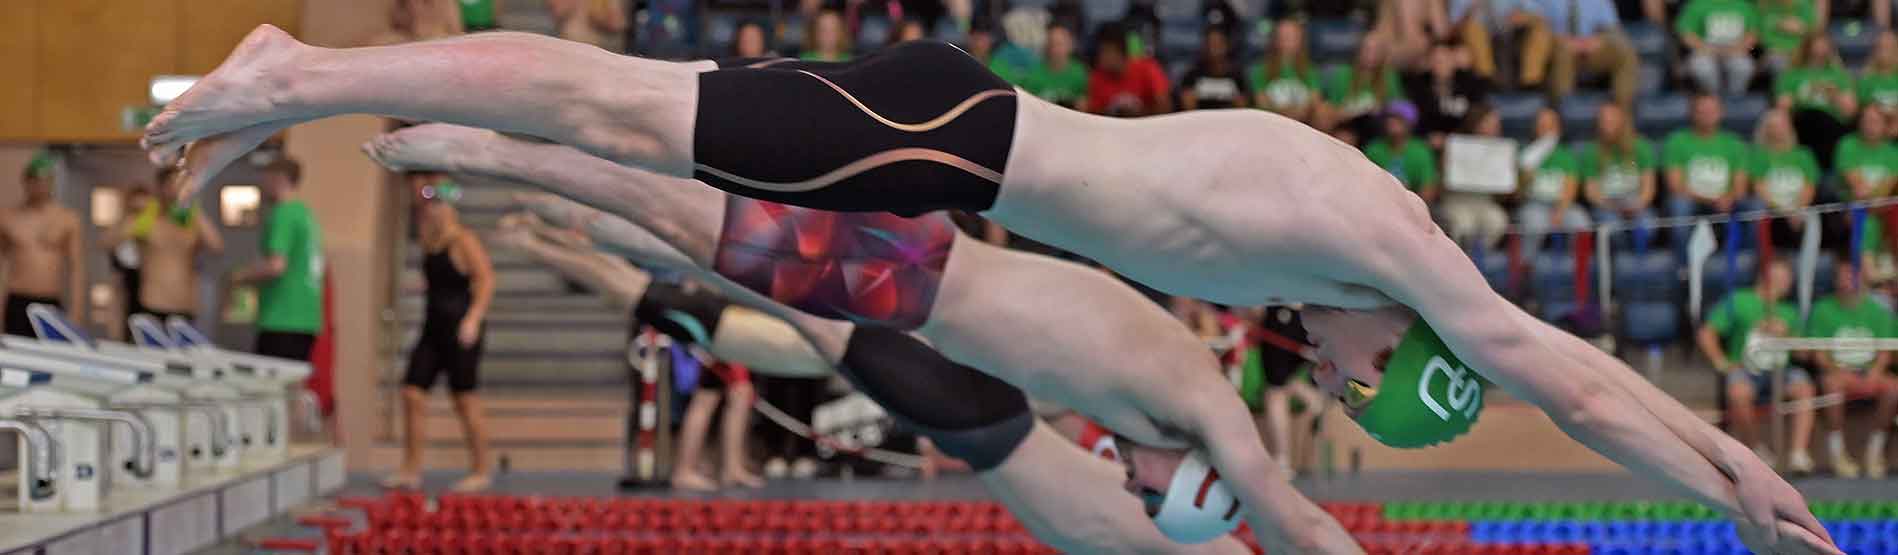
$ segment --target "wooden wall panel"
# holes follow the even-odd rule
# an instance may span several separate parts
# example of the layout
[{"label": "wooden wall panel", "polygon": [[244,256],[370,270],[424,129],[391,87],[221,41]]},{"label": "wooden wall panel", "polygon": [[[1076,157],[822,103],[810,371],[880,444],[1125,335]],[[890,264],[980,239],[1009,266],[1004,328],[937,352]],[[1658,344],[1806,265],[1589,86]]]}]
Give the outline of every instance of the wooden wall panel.
[{"label": "wooden wall panel", "polygon": [[184,4],[188,12],[181,22],[181,65],[178,69],[183,74],[203,75],[214,69],[249,31],[261,24],[274,24],[299,37],[298,25],[301,15],[301,0],[190,0]]},{"label": "wooden wall panel", "polygon": [[48,141],[96,142],[134,139],[137,133],[121,131],[121,111],[124,107],[149,104],[147,87],[153,75],[176,73],[180,66],[179,23],[184,16],[177,11],[182,6],[193,3],[185,0],[40,0],[39,80],[40,134]]},{"label": "wooden wall panel", "polygon": [[31,140],[38,135],[39,122],[36,84],[39,80],[37,51],[40,20],[38,1],[0,1],[0,40],[0,140]]}]

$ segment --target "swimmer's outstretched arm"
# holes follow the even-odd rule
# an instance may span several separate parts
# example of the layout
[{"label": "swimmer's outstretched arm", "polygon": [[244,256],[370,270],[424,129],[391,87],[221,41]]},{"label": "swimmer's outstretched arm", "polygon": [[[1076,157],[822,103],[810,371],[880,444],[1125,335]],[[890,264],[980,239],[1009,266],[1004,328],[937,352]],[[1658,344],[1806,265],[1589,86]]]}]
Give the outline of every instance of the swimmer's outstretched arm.
[{"label": "swimmer's outstretched arm", "polygon": [[1539,326],[1487,286],[1465,254],[1433,225],[1418,200],[1407,196],[1403,212],[1411,220],[1403,225],[1383,226],[1385,235],[1363,243],[1382,247],[1366,257],[1362,280],[1418,311],[1467,364],[1509,392],[1540,407],[1568,435],[1640,475],[1662,481],[1680,493],[1716,509],[1757,533],[1742,536],[1755,551],[1786,553],[1837,553],[1795,490],[1770,488],[1771,510],[1753,509],[1751,501],[1760,497],[1741,493],[1764,486],[1746,475],[1729,476],[1720,464],[1695,447],[1694,433],[1685,438],[1637,399],[1616,379],[1557,350],[1538,333]]},{"label": "swimmer's outstretched arm", "polygon": [[611,307],[621,311],[631,310],[643,296],[651,279],[650,275],[618,259],[553,243],[537,235],[539,231],[531,224],[512,224],[491,235],[491,240],[498,246],[528,255],[532,259],[553,269],[563,276],[577,281],[605,296]]},{"label": "swimmer's outstretched arm", "polygon": [[617,55],[589,45],[533,34],[500,32],[381,47],[330,49],[303,44],[275,26],[263,25],[246,36],[223,63],[153,119],[142,141],[161,164],[175,160],[188,142],[212,139],[192,148],[224,151],[211,162],[195,162],[185,168],[194,187],[274,130],[298,122],[351,113],[367,113],[414,120],[450,122],[539,137],[574,146],[601,157],[673,176],[691,176],[692,136],[698,81],[693,76],[711,66],[710,62],[676,63]]}]

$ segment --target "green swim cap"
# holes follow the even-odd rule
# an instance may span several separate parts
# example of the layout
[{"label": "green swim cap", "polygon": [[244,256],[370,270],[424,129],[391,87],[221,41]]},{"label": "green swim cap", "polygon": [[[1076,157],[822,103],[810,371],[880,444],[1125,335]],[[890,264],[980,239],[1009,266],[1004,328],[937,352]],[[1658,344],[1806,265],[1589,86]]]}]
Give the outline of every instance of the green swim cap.
[{"label": "green swim cap", "polygon": [[56,161],[49,151],[43,150],[38,150],[29,161],[26,167],[26,175],[38,179],[43,179],[51,177],[55,168]]},{"label": "green swim cap", "polygon": [[1483,409],[1483,392],[1488,383],[1456,357],[1433,330],[1420,317],[1401,338],[1386,366],[1376,395],[1356,419],[1359,425],[1376,440],[1386,445],[1401,448],[1422,448],[1448,442],[1467,432]]}]

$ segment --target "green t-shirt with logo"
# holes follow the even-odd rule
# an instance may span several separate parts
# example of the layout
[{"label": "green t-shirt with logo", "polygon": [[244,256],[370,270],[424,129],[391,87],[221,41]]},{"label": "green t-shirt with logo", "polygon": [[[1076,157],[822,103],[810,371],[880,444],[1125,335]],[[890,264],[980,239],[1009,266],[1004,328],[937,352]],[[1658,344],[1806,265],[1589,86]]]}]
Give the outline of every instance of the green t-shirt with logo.
[{"label": "green t-shirt with logo", "polygon": [[1898,72],[1886,73],[1872,73],[1868,72],[1860,76],[1857,81],[1858,85],[1857,94],[1861,103],[1877,106],[1889,110],[1898,109]]},{"label": "green t-shirt with logo", "polygon": [[1854,81],[1852,75],[1844,69],[1836,66],[1824,67],[1788,68],[1776,78],[1774,88],[1776,96],[1791,96],[1794,108],[1806,108],[1822,110],[1842,120],[1846,117],[1842,108],[1833,102],[1832,97],[1824,92],[1827,87],[1854,92]]},{"label": "green t-shirt with logo", "polygon": [[1345,65],[1331,67],[1323,80],[1322,89],[1326,101],[1337,107],[1341,112],[1358,113],[1379,108],[1385,103],[1402,97],[1398,75],[1393,67],[1383,67],[1383,90],[1381,96],[1369,79],[1360,82],[1354,79],[1354,72],[1352,67]]},{"label": "green t-shirt with logo", "polygon": [[1069,106],[1086,97],[1088,81],[1087,68],[1079,60],[1070,58],[1060,70],[1051,69],[1050,64],[1042,63],[1033,66],[1017,85],[1035,96],[1053,103]]},{"label": "green t-shirt with logo", "polygon": [[1395,176],[1410,190],[1419,192],[1437,187],[1437,173],[1435,156],[1423,142],[1414,138],[1406,141],[1403,147],[1394,147],[1384,139],[1380,138],[1372,142],[1364,151],[1367,158]]},{"label": "green t-shirt with logo", "polygon": [[289,200],[276,205],[267,216],[261,237],[262,251],[265,256],[283,256],[286,262],[284,272],[274,279],[263,283],[259,290],[256,328],[265,331],[317,334],[322,326],[322,286],[325,266],[320,229],[310,209],[301,200]]},{"label": "green t-shirt with logo", "polygon": [[1749,370],[1767,370],[1786,367],[1787,357],[1785,351],[1760,351],[1760,360],[1744,359],[1748,343],[1754,339],[1754,332],[1771,317],[1786,324],[1789,336],[1799,336],[1803,327],[1799,319],[1795,303],[1784,301],[1773,303],[1770,312],[1764,300],[1755,288],[1744,288],[1736,291],[1712,308],[1706,316],[1705,324],[1723,339],[1729,360]]},{"label": "green t-shirt with logo", "polygon": [[1752,149],[1735,134],[1721,129],[1711,136],[1703,136],[1692,130],[1681,130],[1670,133],[1663,145],[1663,166],[1669,170],[1680,170],[1685,187],[1694,194],[1704,197],[1718,197],[1732,190],[1734,178],[1746,170]]},{"label": "green t-shirt with logo", "polygon": [[[1875,182],[1887,183],[1898,174],[1898,146],[1889,141],[1882,141],[1878,143],[1867,143],[1857,133],[1842,138],[1835,150],[1834,170],[1842,176],[1849,173],[1857,172],[1865,179]],[[1842,182],[1839,193],[1848,200],[1859,200],[1849,185]]]},{"label": "green t-shirt with logo", "polygon": [[1758,20],[1761,32],[1761,44],[1770,53],[1789,54],[1796,51],[1805,33],[1788,33],[1782,27],[1782,22],[1788,18],[1802,22],[1804,31],[1809,32],[1816,29],[1817,21],[1816,11],[1811,0],[1763,0],[1758,7]]},{"label": "green t-shirt with logo", "polygon": [[[1847,307],[1835,297],[1828,297],[1814,302],[1805,330],[1807,337],[1824,338],[1893,338],[1894,317],[1893,312],[1872,299],[1861,297],[1854,305]],[[1832,351],[1833,360],[1844,367],[1855,370],[1865,370],[1875,358],[1876,351],[1869,350],[1855,351]]]},{"label": "green t-shirt with logo", "polygon": [[1287,108],[1301,108],[1313,102],[1319,94],[1320,88],[1316,72],[1309,68],[1301,73],[1294,64],[1282,64],[1274,75],[1266,75],[1267,68],[1265,64],[1257,64],[1248,69],[1247,76],[1252,90],[1263,94],[1270,102],[1272,106]]},{"label": "green t-shirt with logo", "polygon": [[495,29],[497,25],[496,19],[495,0],[459,0],[461,14],[465,30],[471,32]]},{"label": "green t-shirt with logo", "polygon": [[1533,201],[1552,204],[1561,200],[1570,179],[1579,179],[1575,158],[1569,149],[1558,147],[1545,159],[1532,175],[1527,185],[1526,197]]},{"label": "green t-shirt with logo", "polygon": [[1684,6],[1677,19],[1676,31],[1683,35],[1693,35],[1709,45],[1720,46],[1739,43],[1747,34],[1759,31],[1759,15],[1753,3],[1747,0],[1692,0]]},{"label": "green t-shirt with logo", "polygon": [[1755,180],[1755,188],[1761,198],[1770,208],[1783,210],[1804,207],[1799,201],[1803,193],[1817,184],[1820,178],[1820,173],[1814,154],[1805,147],[1794,144],[1793,148],[1777,151],[1762,147],[1755,152],[1750,172]]},{"label": "green t-shirt with logo", "polygon": [[1609,152],[1597,142],[1588,142],[1583,145],[1578,163],[1581,180],[1599,179],[1602,197],[1613,199],[1633,197],[1640,194],[1642,176],[1657,167],[1653,147],[1645,138],[1637,137],[1630,153]]}]

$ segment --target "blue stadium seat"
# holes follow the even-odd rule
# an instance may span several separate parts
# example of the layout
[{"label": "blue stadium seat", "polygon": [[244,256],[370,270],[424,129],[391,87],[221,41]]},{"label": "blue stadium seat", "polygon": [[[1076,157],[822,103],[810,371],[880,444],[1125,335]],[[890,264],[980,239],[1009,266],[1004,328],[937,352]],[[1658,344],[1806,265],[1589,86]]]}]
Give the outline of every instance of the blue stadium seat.
[{"label": "blue stadium seat", "polygon": [[1512,137],[1529,137],[1533,134],[1534,116],[1545,104],[1545,97],[1537,93],[1505,93],[1492,94],[1491,101],[1502,121],[1505,135]]},{"label": "blue stadium seat", "polygon": [[1347,61],[1351,59],[1362,37],[1363,31],[1360,25],[1348,20],[1313,20],[1308,27],[1308,32],[1312,39],[1313,54],[1317,61]]},{"label": "blue stadium seat", "polygon": [[893,30],[892,22],[885,16],[872,15],[861,18],[855,46],[860,53],[866,53],[882,47],[887,42]]},{"label": "blue stadium seat", "polygon": [[1621,304],[1621,337],[1643,345],[1655,345],[1671,341],[1679,335],[1680,308],[1678,304],[1680,287],[1679,270],[1675,256],[1666,250],[1655,249],[1644,253],[1622,252],[1615,255],[1613,261],[1614,298]]},{"label": "blue stadium seat", "polygon": [[1131,0],[1090,0],[1082,3],[1083,13],[1089,33],[1095,28],[1104,23],[1119,21],[1127,15],[1131,7]]},{"label": "blue stadium seat", "polygon": [[1011,8],[1045,9],[1052,9],[1056,2],[1053,0],[1010,0],[1008,3]]},{"label": "blue stadium seat", "polygon": [[1470,253],[1472,260],[1493,290],[1506,293],[1505,289],[1508,285],[1509,274],[1508,269],[1509,264],[1507,254],[1500,250],[1492,248],[1480,248]]},{"label": "blue stadium seat", "polygon": [[1836,265],[1840,263],[1832,253],[1822,251],[1817,258],[1814,274],[1814,300],[1832,294],[1835,289],[1835,280]]},{"label": "blue stadium seat", "polygon": [[1645,63],[1640,66],[1638,74],[1636,94],[1639,99],[1639,104],[1644,107],[1647,100],[1661,93],[1666,84],[1667,76],[1666,70],[1662,65],[1655,63]]},{"label": "blue stadium seat", "polygon": [[1668,41],[1668,31],[1651,23],[1643,21],[1624,23],[1623,28],[1639,56],[1645,60],[1660,60],[1666,52]]},{"label": "blue stadium seat", "polygon": [[[1727,293],[1727,267],[1724,251],[1716,250],[1714,254],[1707,260],[1702,278],[1703,288],[1703,311],[1724,299]],[[1758,253],[1750,250],[1743,250],[1738,253],[1733,278],[1734,287],[1743,288],[1752,286],[1756,280],[1758,269]]]},{"label": "blue stadium seat", "polygon": [[1680,336],[1680,306],[1671,301],[1635,301],[1625,303],[1620,307],[1623,326],[1621,334],[1626,340],[1647,346],[1660,345],[1673,342]]},{"label": "blue stadium seat", "polygon": [[1723,100],[1724,110],[1723,127],[1745,137],[1751,137],[1759,119],[1767,110],[1770,104],[1768,99],[1764,95],[1751,94],[1740,97],[1728,97]]},{"label": "blue stadium seat", "polygon": [[1576,279],[1572,258],[1565,253],[1544,253],[1537,256],[1532,262],[1532,285],[1539,310],[1538,317],[1546,321],[1555,322],[1575,312],[1577,308],[1575,296]]},{"label": "blue stadium seat", "polygon": [[963,44],[966,38],[966,34],[960,26],[951,18],[940,18],[931,33],[932,37],[939,40],[956,44]]},{"label": "blue stadium seat", "polygon": [[777,40],[773,44],[777,45],[780,51],[789,54],[799,51],[804,47],[807,24],[801,16],[787,14],[779,24]]},{"label": "blue stadium seat", "polygon": [[1272,38],[1273,24],[1266,20],[1246,20],[1242,19],[1239,27],[1240,31],[1241,55],[1243,60],[1255,61],[1263,57],[1265,53],[1269,50]]},{"label": "blue stadium seat", "polygon": [[706,53],[713,57],[722,57],[731,51],[731,46],[735,39],[735,35],[740,19],[730,14],[709,14],[706,25]]},{"label": "blue stadium seat", "polygon": [[1591,136],[1596,128],[1595,122],[1599,113],[1600,107],[1608,102],[1608,94],[1598,91],[1576,91],[1561,101],[1559,110],[1564,124],[1565,135],[1570,137]]},{"label": "blue stadium seat", "polygon": [[1169,82],[1173,85],[1176,90],[1182,86],[1182,82],[1186,73],[1191,70],[1193,63],[1191,60],[1183,59],[1177,59],[1170,61],[1166,61],[1164,67],[1166,71]]},{"label": "blue stadium seat", "polygon": [[1836,49],[1841,57],[1850,60],[1861,60],[1867,57],[1875,44],[1876,36],[1871,27],[1863,25],[1840,23],[1831,25],[1830,33]]},{"label": "blue stadium seat", "polygon": [[1661,141],[1672,131],[1687,127],[1690,111],[1690,100],[1686,95],[1672,94],[1643,99],[1638,102],[1637,129],[1652,140]]},{"label": "blue stadium seat", "polygon": [[[1157,55],[1160,59],[1168,61],[1188,61],[1197,60],[1203,41],[1203,26],[1195,20],[1188,22],[1175,22],[1166,24],[1161,28]],[[1178,85],[1177,78],[1173,84]]]},{"label": "blue stadium seat", "polygon": [[1205,23],[1201,0],[1157,0],[1152,3],[1156,18],[1164,25],[1192,23],[1196,25]]}]

